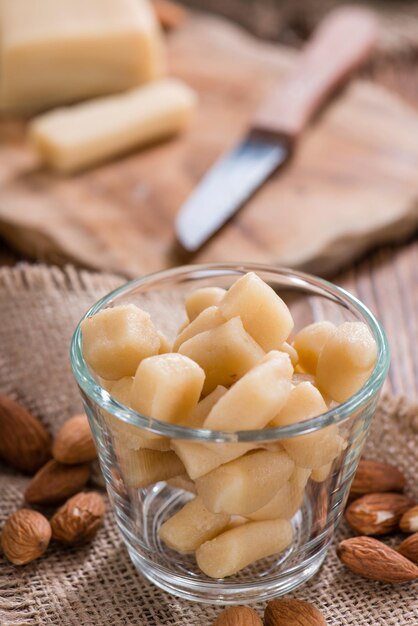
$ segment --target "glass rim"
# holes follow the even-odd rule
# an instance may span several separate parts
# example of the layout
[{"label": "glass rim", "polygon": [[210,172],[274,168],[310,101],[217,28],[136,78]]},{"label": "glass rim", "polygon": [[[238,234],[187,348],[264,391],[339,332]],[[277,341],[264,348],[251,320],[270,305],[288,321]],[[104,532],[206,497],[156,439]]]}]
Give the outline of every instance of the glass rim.
[{"label": "glass rim", "polygon": [[[355,412],[361,410],[372,397],[376,395],[382,386],[389,368],[390,352],[386,335],[380,323],[371,311],[357,298],[344,289],[333,284],[326,280],[301,271],[255,263],[211,263],[209,264],[185,265],[148,274],[125,283],[107,294],[99,300],[86,312],[78,323],[72,338],[70,352],[72,370],[77,383],[86,396],[97,404],[104,410],[128,424],[139,427],[148,432],[175,439],[181,439],[208,443],[265,442],[289,438],[310,433],[343,421]],[[94,378],[83,356],[81,326],[82,321],[105,308],[115,299],[140,286],[193,273],[199,278],[236,273],[240,275],[250,271],[269,272],[290,279],[295,279],[296,284],[318,288],[346,307],[359,313],[372,332],[377,344],[377,355],[376,364],[370,376],[362,387],[346,401],[318,416],[291,425],[260,429],[233,431],[234,432],[192,428],[161,421],[142,414],[118,402]]]}]

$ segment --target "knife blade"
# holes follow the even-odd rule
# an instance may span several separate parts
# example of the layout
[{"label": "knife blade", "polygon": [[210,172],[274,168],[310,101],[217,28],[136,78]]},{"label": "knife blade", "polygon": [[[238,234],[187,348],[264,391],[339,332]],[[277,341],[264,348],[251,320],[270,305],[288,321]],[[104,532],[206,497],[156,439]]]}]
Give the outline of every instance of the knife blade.
[{"label": "knife blade", "polygon": [[176,220],[176,236],[183,248],[192,253],[196,251],[227,222],[267,179],[290,157],[303,130],[325,101],[347,78],[350,74],[368,59],[374,47],[377,35],[377,27],[374,15],[367,10],[359,7],[343,7],[333,11],[325,18],[301,53],[295,66],[254,115],[247,137],[212,167],[180,210]]}]

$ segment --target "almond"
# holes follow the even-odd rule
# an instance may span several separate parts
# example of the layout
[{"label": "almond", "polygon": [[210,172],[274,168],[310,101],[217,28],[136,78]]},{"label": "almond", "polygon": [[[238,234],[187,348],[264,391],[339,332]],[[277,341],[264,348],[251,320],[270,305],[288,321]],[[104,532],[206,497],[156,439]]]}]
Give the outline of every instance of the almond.
[{"label": "almond", "polygon": [[418,504],[404,513],[401,518],[399,524],[401,530],[406,533],[413,533],[418,532]]},{"label": "almond", "polygon": [[390,583],[400,583],[417,579],[418,577],[418,567],[406,558],[391,548],[380,541],[366,536],[359,536],[342,541],[337,548],[337,554],[341,561],[353,572],[363,577],[373,580]]},{"label": "almond", "polygon": [[43,466],[31,480],[25,492],[25,500],[32,504],[53,504],[62,501],[78,492],[85,486],[90,474],[90,470],[88,464],[70,466],[62,464],[55,460],[51,460]]},{"label": "almond", "polygon": [[51,536],[51,528],[47,519],[39,512],[27,509],[22,509],[12,514],[7,520],[3,528],[1,536],[1,546],[4,554],[8,560],[17,565],[26,564],[40,557],[47,549]]},{"label": "almond", "polygon": [[213,624],[213,626],[263,626],[263,622],[254,610],[245,606],[233,606],[223,611],[218,617]]},{"label": "almond", "polygon": [[356,500],[349,505],[345,513],[345,517],[350,526],[355,530],[361,534],[368,535],[381,535],[389,533],[396,529],[403,514],[414,505],[414,501],[403,495],[395,493],[378,493],[374,494],[368,494]]},{"label": "almond", "polygon": [[21,405],[5,395],[0,395],[0,457],[16,469],[32,474],[45,464],[50,457],[50,439],[48,434],[41,422]]},{"label": "almond", "polygon": [[54,458],[58,461],[65,464],[76,464],[88,462],[93,460],[97,457],[97,453],[87,416],[84,414],[74,416],[65,422],[57,434],[53,443],[52,452]]},{"label": "almond", "polygon": [[414,563],[418,564],[418,532],[417,532],[404,539],[401,543],[398,548],[398,552]]},{"label": "almond", "polygon": [[380,462],[368,460],[360,460],[350,491],[350,498],[372,493],[383,492],[403,491],[406,481],[404,474],[395,466]]},{"label": "almond", "polygon": [[51,519],[52,534],[53,538],[67,545],[74,545],[84,543],[91,540],[95,535],[103,523],[105,508],[105,503],[103,498],[98,492],[89,492],[87,493],[78,493],[67,501],[54,515]]},{"label": "almond", "polygon": [[326,621],[322,613],[312,604],[299,600],[287,598],[273,600],[267,604],[264,615],[265,626],[326,626]]}]

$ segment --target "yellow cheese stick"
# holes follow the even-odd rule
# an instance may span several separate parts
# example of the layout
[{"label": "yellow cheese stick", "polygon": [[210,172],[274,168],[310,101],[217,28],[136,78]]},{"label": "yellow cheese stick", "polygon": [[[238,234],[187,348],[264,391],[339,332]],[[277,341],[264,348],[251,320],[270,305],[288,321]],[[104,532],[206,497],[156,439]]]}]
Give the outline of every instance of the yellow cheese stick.
[{"label": "yellow cheese stick", "polygon": [[116,96],[104,98],[45,114],[35,119],[30,126],[30,137],[45,162],[55,169],[64,172],[71,172],[82,168],[150,142],[162,139],[179,131],[186,125],[195,106],[196,98],[194,92],[180,81],[173,79],[163,79],[137,89]]},{"label": "yellow cheese stick", "polygon": [[88,98],[120,92],[161,76],[164,68],[163,43],[158,23],[149,0],[0,0],[0,21],[2,29],[0,43],[0,103],[3,109],[22,111],[35,111]]}]

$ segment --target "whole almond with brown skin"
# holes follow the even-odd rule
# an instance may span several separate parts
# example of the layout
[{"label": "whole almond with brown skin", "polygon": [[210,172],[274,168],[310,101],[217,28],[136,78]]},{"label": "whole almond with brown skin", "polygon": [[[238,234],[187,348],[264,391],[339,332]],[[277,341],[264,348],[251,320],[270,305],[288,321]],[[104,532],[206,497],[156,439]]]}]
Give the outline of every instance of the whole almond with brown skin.
[{"label": "whole almond with brown skin", "polygon": [[93,460],[97,457],[97,453],[87,417],[84,413],[74,416],[65,422],[57,434],[54,440],[52,450],[53,457],[58,461],[65,464],[76,464],[88,462]]},{"label": "whole almond with brown skin", "polygon": [[274,600],[267,604],[264,615],[265,626],[326,626],[326,621],[321,611],[311,604],[300,600],[283,598]]},{"label": "whole almond with brown skin", "polygon": [[50,438],[46,430],[37,418],[27,411],[24,407],[7,396],[0,394],[0,457],[13,467],[24,472],[32,474],[45,464],[50,457]]},{"label": "whole almond with brown skin", "polygon": [[243,606],[233,606],[223,611],[218,617],[213,624],[213,626],[263,626],[263,622],[255,611],[249,607]]},{"label": "whole almond with brown skin", "polygon": [[90,473],[90,469],[87,464],[75,465],[65,465],[60,463],[53,459],[44,465],[31,480],[25,492],[24,496],[26,501],[31,504],[54,504],[62,501],[73,495],[83,489],[89,478]]},{"label": "whole almond with brown skin", "polygon": [[380,462],[368,460],[361,460],[359,464],[351,486],[350,494],[350,498],[356,497],[370,493],[387,492],[399,492],[403,491],[406,481],[404,474],[399,469],[392,465]]},{"label": "whole almond with brown skin", "polygon": [[408,559],[418,565],[418,532],[417,532],[404,539],[401,543],[398,548],[398,552],[404,556]]},{"label": "whole almond with brown skin", "polygon": [[400,528],[403,532],[408,533],[413,533],[418,532],[418,504],[407,511],[403,514],[399,523]]},{"label": "whole almond with brown skin", "polygon": [[390,533],[396,529],[403,514],[414,505],[414,501],[403,495],[396,493],[378,493],[376,494],[368,494],[356,500],[349,505],[345,512],[345,517],[350,526],[359,533],[365,535],[382,535]]},{"label": "whole almond with brown skin", "polygon": [[360,536],[344,540],[339,545],[337,549],[337,554],[341,561],[353,572],[363,577],[377,581],[391,583],[400,583],[417,579],[418,577],[418,567],[406,558],[393,549],[378,540],[365,536]]},{"label": "whole almond with brown skin", "polygon": [[53,516],[50,521],[51,525],[53,538],[67,545],[76,545],[91,541],[103,523],[105,508],[105,503],[103,498],[98,492],[81,492],[69,499]]},{"label": "whole almond with brown skin", "polygon": [[12,514],[7,520],[3,528],[1,536],[1,546],[4,554],[8,560],[17,565],[26,564],[40,557],[47,549],[51,536],[51,529],[49,521],[39,512],[27,509],[21,509]]}]

